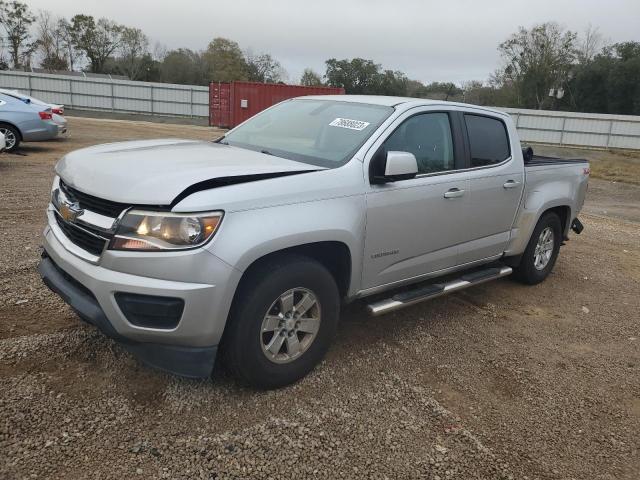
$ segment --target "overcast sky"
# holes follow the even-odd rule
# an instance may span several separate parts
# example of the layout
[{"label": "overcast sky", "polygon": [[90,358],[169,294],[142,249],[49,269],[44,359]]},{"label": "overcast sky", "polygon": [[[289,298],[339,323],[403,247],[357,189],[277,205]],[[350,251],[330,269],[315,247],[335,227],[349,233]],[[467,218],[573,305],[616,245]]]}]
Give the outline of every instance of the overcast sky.
[{"label": "overcast sky", "polygon": [[305,67],[310,67],[324,74],[324,61],[329,58],[351,58],[356,56],[373,59],[387,68],[404,71],[408,76],[425,82],[479,80],[486,79],[499,63],[496,46],[518,27],[553,20],[570,29],[581,32],[590,24],[598,27],[605,38],[613,42],[633,40],[640,41],[640,0],[372,0],[225,0],[183,0],[168,2],[156,0],[25,0],[33,10],[46,9],[57,15],[72,17],[76,12],[107,17],[120,23],[141,28],[150,38],[152,43],[159,42],[169,49],[181,47],[202,50],[213,37],[222,36],[238,41],[243,49],[251,48],[254,53],[267,52],[275,56],[289,72],[289,81],[296,82]]}]

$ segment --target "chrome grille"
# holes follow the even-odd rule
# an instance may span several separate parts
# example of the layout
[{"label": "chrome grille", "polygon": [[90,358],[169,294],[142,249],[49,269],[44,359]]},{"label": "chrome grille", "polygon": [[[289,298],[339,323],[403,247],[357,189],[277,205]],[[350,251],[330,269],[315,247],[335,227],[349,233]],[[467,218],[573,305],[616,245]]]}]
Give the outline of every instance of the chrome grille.
[{"label": "chrome grille", "polygon": [[108,217],[117,218],[123,211],[131,206],[126,204],[103,199],[84,193],[66,184],[60,179],[60,188],[68,197],[72,198],[79,203],[80,208],[92,211]]},{"label": "chrome grille", "polygon": [[72,223],[65,222],[56,211],[54,214],[57,225],[68,239],[73,243],[84,250],[99,257],[109,240],[110,239],[98,234],[98,232],[92,232],[90,228],[80,227]]}]

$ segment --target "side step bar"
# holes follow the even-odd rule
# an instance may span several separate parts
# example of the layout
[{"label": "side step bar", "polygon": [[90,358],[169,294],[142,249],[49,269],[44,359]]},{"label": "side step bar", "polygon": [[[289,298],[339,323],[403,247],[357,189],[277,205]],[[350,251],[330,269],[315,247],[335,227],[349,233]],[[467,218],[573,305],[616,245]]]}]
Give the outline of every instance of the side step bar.
[{"label": "side step bar", "polygon": [[405,292],[399,293],[390,298],[379,301],[368,305],[369,312],[374,316],[385,314],[397,310],[428,300],[447,294],[506,276],[512,274],[512,267],[504,266],[475,271],[464,275],[459,278],[446,283],[438,283],[416,288]]}]

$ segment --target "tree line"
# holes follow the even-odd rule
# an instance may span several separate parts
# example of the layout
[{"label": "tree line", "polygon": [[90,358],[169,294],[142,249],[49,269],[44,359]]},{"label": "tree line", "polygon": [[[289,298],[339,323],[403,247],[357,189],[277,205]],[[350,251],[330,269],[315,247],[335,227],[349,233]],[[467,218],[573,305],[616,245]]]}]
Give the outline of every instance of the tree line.
[{"label": "tree line", "polygon": [[2,50],[0,54],[0,69],[30,69],[33,65],[49,71],[81,70],[96,73],[126,76],[133,80],[188,84],[206,85],[211,81],[248,80],[262,82],[278,82],[286,80],[287,74],[281,64],[268,53],[255,53],[249,50],[243,51],[237,42],[223,38],[214,38],[203,51],[198,51],[182,48],[169,51],[157,43],[152,49],[149,38],[141,29],[120,24],[105,18],[97,19],[89,15],[79,14],[70,18],[56,17],[46,10],[34,15],[27,5],[18,0],[6,1],[0,0],[0,25],[4,31]]},{"label": "tree line", "polygon": [[[439,99],[494,106],[640,115],[640,42],[606,43],[597,28],[590,27],[581,34],[564,28],[552,21],[527,28],[521,27],[498,46],[501,64],[488,79],[462,82],[433,82],[428,84],[409,78],[401,71],[387,69],[369,58],[327,59],[323,75],[307,67],[298,81],[301,85],[343,87],[347,93],[406,96]],[[47,71],[76,70],[126,76],[133,80],[202,85],[210,83],[245,80],[272,83],[290,81],[286,69],[269,53],[243,50],[237,42],[226,38],[216,37],[202,51],[183,48],[169,50],[156,43],[152,49],[150,39],[141,29],[116,23],[108,19],[79,14],[68,19],[56,17],[46,10],[34,15],[27,5],[18,0],[0,1],[0,25],[4,30],[0,68],[28,69],[36,64]]]}]

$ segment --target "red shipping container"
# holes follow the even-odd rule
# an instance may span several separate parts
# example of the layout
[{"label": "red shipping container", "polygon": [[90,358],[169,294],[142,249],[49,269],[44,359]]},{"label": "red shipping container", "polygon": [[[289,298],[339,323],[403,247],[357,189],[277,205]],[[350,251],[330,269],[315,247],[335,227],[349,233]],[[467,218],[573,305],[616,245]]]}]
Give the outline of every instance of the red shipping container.
[{"label": "red shipping container", "polygon": [[344,88],[339,87],[312,87],[295,85],[275,84],[269,84],[254,82],[243,82],[217,83],[211,82],[209,88],[210,103],[209,108],[209,125],[225,128],[231,128],[241,123],[252,116],[269,107],[286,99],[308,95],[324,95],[345,94]]}]

